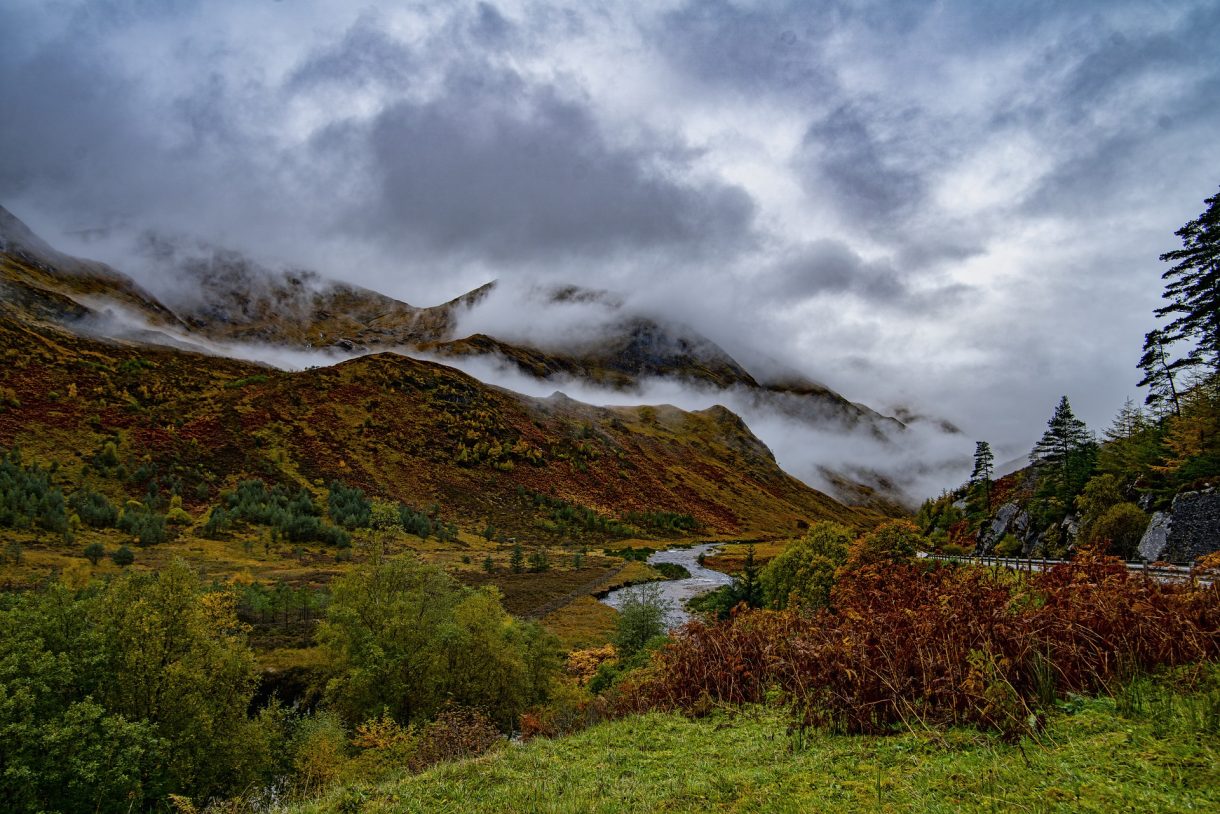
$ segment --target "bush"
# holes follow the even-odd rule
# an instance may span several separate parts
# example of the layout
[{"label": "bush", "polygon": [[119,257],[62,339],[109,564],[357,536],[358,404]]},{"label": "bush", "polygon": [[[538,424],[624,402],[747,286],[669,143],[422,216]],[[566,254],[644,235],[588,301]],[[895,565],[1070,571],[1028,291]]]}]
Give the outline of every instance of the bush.
[{"label": "bush", "polygon": [[347,529],[368,528],[371,517],[371,505],[361,489],[347,486],[335,480],[329,485],[328,500],[328,508],[331,518],[337,525]]},{"label": "bush", "polygon": [[134,563],[135,557],[133,552],[127,546],[123,545],[111,553],[111,558],[114,563],[121,567],[126,567]]},{"label": "bush", "polygon": [[491,719],[480,711],[451,704],[445,708],[422,729],[417,747],[409,763],[412,770],[419,771],[442,762],[454,761],[484,754],[504,739]]},{"label": "bush", "polygon": [[856,570],[863,567],[887,563],[899,563],[913,560],[918,550],[926,544],[918,528],[913,523],[903,520],[894,520],[883,524],[858,539],[850,548],[845,566],[846,570]]},{"label": "bush", "polygon": [[64,496],[61,490],[51,484],[52,470],[46,470],[35,464],[24,466],[19,449],[14,449],[0,457],[0,528],[27,529],[37,528],[66,535],[69,529]]},{"label": "bush", "polygon": [[846,560],[853,537],[847,528],[831,522],[818,522],[811,527],[805,538],[790,544],[764,567],[760,576],[765,604],[773,608],[784,608],[794,603],[812,611],[828,603],[836,571]]},{"label": "bush", "polygon": [[859,733],[885,733],[910,722],[978,725],[1016,737],[1037,726],[1037,712],[1065,693],[1101,691],[1130,673],[1215,659],[1220,653],[1220,589],[1155,583],[1132,576],[1119,560],[1086,554],[1021,582],[983,568],[927,563],[881,563],[845,573],[832,591],[831,607],[810,615],[786,611],[747,612],[719,624],[691,623],[653,660],[653,668],[621,685],[622,711],[655,708],[702,712],[717,703],[759,703],[776,697],[792,706],[800,723]]},{"label": "bush", "polygon": [[1023,552],[1023,543],[1014,534],[1008,533],[996,544],[994,551],[994,555],[1002,557],[1012,557],[1017,556]]},{"label": "bush", "polygon": [[1149,523],[1149,516],[1137,506],[1127,501],[1112,506],[1093,522],[1089,529],[1090,537],[1089,542],[1095,545],[1106,545],[1105,551],[1126,560],[1134,560],[1138,553],[1138,546]]},{"label": "bush", "polygon": [[653,583],[630,587],[624,591],[622,603],[618,609],[619,614],[614,642],[622,657],[626,658],[638,652],[652,639],[666,634],[668,616],[672,609],[672,603],[665,599],[659,586]]},{"label": "bush", "polygon": [[101,543],[95,542],[85,546],[83,553],[85,557],[89,560],[92,565],[96,566],[105,555],[105,548]]},{"label": "bush", "polygon": [[118,519],[118,510],[105,496],[84,486],[72,494],[68,500],[70,506],[85,524],[95,528],[107,528],[114,527]]}]

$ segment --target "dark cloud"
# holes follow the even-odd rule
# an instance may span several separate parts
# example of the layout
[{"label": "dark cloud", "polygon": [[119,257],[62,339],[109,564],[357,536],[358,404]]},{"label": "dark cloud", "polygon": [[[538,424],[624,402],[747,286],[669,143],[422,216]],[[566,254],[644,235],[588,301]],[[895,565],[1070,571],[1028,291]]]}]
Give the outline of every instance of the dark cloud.
[{"label": "dark cloud", "polygon": [[486,66],[450,77],[441,94],[421,104],[402,100],[348,136],[366,142],[373,172],[374,195],[368,208],[357,210],[359,231],[410,236],[432,249],[458,253],[476,252],[498,261],[540,260],[556,256],[679,247],[696,254],[709,247],[737,245],[748,237],[754,207],[748,194],[730,184],[682,182],[671,165],[682,156],[657,143],[612,145],[599,127],[587,100],[564,95],[553,86],[533,84],[511,71],[498,72]]},{"label": "dark cloud", "polygon": [[842,241],[824,239],[799,248],[777,266],[764,282],[765,291],[781,300],[803,300],[823,294],[851,293],[870,301],[888,303],[904,299],[910,292],[888,261],[868,262]]},{"label": "dark cloud", "polygon": [[920,173],[901,164],[899,156],[890,156],[894,146],[877,135],[870,125],[870,118],[857,105],[843,104],[812,123],[806,132],[794,162],[806,187],[814,194],[828,195],[857,221],[879,228],[892,226],[892,222],[919,206],[925,194],[925,179]]}]

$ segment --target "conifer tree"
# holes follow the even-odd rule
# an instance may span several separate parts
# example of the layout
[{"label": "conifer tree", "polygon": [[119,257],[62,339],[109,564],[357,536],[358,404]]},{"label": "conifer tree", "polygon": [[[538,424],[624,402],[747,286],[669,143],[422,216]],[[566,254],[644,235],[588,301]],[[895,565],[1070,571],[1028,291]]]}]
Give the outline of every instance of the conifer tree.
[{"label": "conifer tree", "polygon": [[1158,328],[1146,333],[1142,355],[1137,366],[1145,373],[1138,386],[1150,388],[1144,403],[1160,411],[1171,411],[1175,415],[1180,415],[1179,391],[1176,380],[1177,374],[1197,363],[1197,358],[1192,355],[1176,360],[1171,359],[1167,351],[1166,333]]},{"label": "conifer tree", "polygon": [[1172,320],[1162,332],[1166,344],[1182,340],[1193,340],[1196,344],[1195,350],[1185,358],[1190,365],[1205,364],[1215,371],[1220,363],[1220,193],[1204,200],[1208,207],[1198,218],[1190,221],[1174,233],[1182,239],[1183,248],[1160,255],[1161,261],[1175,264],[1161,276],[1167,283],[1162,297],[1170,303],[1156,310],[1157,317],[1171,316]]},{"label": "conifer tree", "polygon": [[753,608],[761,607],[763,603],[763,593],[759,576],[761,570],[755,561],[755,546],[751,543],[748,547],[742,574],[736,586],[737,600]]},{"label": "conifer tree", "polygon": [[1084,422],[1075,417],[1067,397],[1063,395],[1048,423],[1048,428],[1031,453],[1030,460],[1039,473],[1043,490],[1066,504],[1088,479],[1096,459],[1097,445]]},{"label": "conifer tree", "polygon": [[974,464],[970,479],[971,486],[982,493],[984,497],[984,509],[990,511],[994,455],[987,441],[977,441],[974,456]]}]

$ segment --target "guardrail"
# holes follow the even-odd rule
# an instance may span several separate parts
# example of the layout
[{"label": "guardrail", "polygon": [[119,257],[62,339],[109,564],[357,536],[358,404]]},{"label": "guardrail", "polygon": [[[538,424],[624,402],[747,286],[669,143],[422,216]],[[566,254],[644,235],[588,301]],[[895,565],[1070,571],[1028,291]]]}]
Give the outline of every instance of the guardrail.
[{"label": "guardrail", "polygon": [[[1058,564],[1069,562],[1064,560],[1041,558],[1018,558],[983,556],[956,556],[921,552],[921,557],[949,562],[1008,568],[1007,569],[1027,572],[1044,571]],[[1185,582],[1191,580],[1191,568],[1185,565],[1163,564],[1156,565],[1145,563],[1127,562],[1126,567],[1131,571],[1162,582]],[[1200,584],[1209,585],[1211,580],[1199,580]]]}]

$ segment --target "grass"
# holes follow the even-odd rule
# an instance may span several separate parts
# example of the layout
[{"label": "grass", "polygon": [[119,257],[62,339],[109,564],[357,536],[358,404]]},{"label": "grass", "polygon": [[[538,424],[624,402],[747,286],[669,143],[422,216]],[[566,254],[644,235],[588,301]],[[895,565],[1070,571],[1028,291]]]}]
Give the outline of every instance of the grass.
[{"label": "grass", "polygon": [[617,611],[605,604],[590,596],[583,596],[544,617],[540,621],[549,630],[557,635],[565,651],[602,645],[610,641],[616,629]]},{"label": "grass", "polygon": [[650,714],[604,724],[566,738],[506,746],[496,753],[374,786],[347,786],[294,810],[300,813],[359,812],[748,812],[1075,812],[1220,810],[1220,729],[1216,728],[1220,697],[1214,689],[1210,697],[1161,692],[1161,702],[1133,705],[1128,698],[1075,699],[1053,717],[1039,739],[1010,744],[973,730],[930,731],[883,737],[790,734],[780,711],[754,708],[693,721],[676,715]]}]

